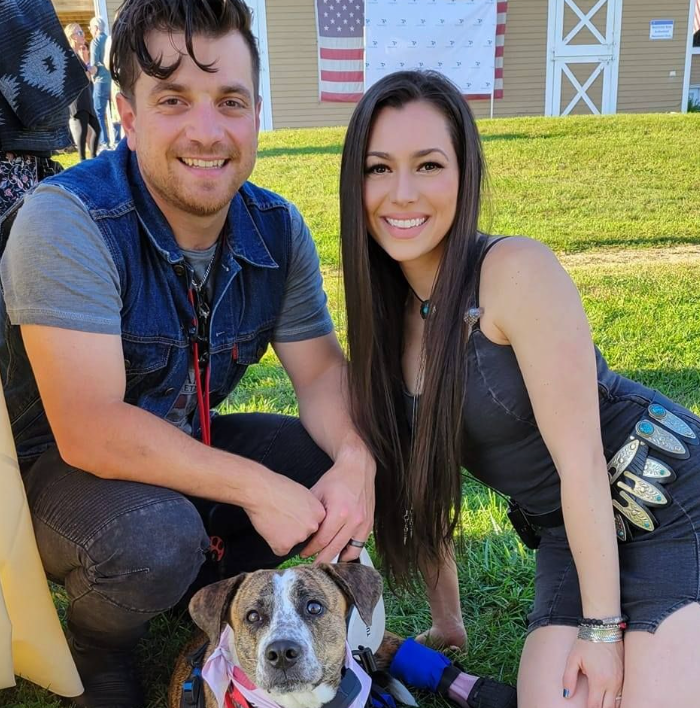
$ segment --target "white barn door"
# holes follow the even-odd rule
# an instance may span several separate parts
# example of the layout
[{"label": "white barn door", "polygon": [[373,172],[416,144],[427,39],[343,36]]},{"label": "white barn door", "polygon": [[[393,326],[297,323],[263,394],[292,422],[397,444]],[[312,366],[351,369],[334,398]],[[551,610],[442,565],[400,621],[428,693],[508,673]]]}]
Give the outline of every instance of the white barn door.
[{"label": "white barn door", "polygon": [[622,0],[549,0],[547,74],[545,115],[553,116],[616,113]]},{"label": "white barn door", "polygon": [[245,0],[253,13],[253,33],[257,39],[260,55],[260,93],[262,98],[261,121],[261,130],[273,130],[269,62],[268,41],[267,37],[266,0]]}]

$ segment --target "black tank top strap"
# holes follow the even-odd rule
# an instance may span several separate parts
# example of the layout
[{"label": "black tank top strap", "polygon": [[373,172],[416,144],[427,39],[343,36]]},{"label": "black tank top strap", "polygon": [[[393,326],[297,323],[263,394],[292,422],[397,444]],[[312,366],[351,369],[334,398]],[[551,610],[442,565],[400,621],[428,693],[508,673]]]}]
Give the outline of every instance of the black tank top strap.
[{"label": "black tank top strap", "polygon": [[484,241],[476,263],[476,273],[474,297],[472,304],[465,315],[465,321],[469,327],[469,331],[480,328],[480,318],[483,312],[479,304],[479,297],[481,273],[483,262],[489,250],[499,242],[508,237],[502,236],[489,240],[490,237],[486,236],[483,241]]},{"label": "black tank top strap", "polygon": [[483,263],[487,254],[496,244],[509,237],[505,236],[499,236],[491,240],[487,237],[478,258],[476,266],[476,274],[475,293],[473,307],[478,308],[479,306],[479,297],[480,287],[481,271]]}]

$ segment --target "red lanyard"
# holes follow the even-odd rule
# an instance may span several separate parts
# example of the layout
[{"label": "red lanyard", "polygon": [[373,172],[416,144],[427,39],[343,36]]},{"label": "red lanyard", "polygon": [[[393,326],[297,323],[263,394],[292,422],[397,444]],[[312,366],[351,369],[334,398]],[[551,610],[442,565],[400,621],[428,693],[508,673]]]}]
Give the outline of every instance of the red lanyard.
[{"label": "red lanyard", "polygon": [[202,442],[207,445],[211,446],[210,409],[210,360],[208,356],[203,378],[200,365],[199,348],[199,323],[195,303],[193,290],[191,287],[188,292],[188,298],[193,308],[194,314],[193,321],[197,334],[192,343],[192,349],[194,369],[196,383],[197,401],[198,408],[202,433]]},{"label": "red lanyard", "polygon": [[249,704],[237,688],[231,683],[225,695],[224,708],[249,708]]}]

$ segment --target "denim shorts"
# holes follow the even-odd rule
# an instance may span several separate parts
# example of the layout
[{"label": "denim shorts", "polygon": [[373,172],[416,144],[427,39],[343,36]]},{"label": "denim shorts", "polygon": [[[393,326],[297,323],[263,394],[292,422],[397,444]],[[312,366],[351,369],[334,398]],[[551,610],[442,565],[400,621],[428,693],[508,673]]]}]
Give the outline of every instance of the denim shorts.
[{"label": "denim shorts", "polygon": [[[628,629],[654,633],[664,619],[686,605],[700,601],[700,446],[689,446],[690,456],[687,460],[670,460],[678,478],[664,488],[672,500],[669,505],[653,510],[659,526],[651,532],[637,532],[633,539],[618,544],[619,553],[622,612],[629,617]],[[546,625],[577,626],[582,613],[578,576],[564,526],[541,530],[541,542],[536,554],[535,598],[533,609],[528,616],[528,632]],[[673,407],[676,412],[700,435],[700,420],[681,407]]]}]

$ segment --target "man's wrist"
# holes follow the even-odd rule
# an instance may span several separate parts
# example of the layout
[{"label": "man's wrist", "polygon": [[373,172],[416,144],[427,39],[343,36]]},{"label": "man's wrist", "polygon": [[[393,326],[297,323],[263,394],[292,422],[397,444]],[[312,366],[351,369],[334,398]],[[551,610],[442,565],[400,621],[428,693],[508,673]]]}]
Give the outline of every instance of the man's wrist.
[{"label": "man's wrist", "polygon": [[240,506],[247,512],[254,512],[263,504],[265,499],[269,497],[267,489],[273,482],[272,477],[277,474],[263,465],[246,459],[232,475],[228,469],[227,474],[231,499],[230,503]]}]

